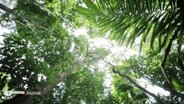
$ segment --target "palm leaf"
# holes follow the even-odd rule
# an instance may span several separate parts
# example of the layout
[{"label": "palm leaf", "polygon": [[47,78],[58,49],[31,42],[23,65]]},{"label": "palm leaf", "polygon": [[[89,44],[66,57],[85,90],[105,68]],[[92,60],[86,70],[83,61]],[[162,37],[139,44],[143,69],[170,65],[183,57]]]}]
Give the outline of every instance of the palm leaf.
[{"label": "palm leaf", "polygon": [[[110,32],[109,38],[114,39],[121,43],[126,43],[126,45],[131,46],[132,46],[134,42],[137,37],[141,36],[141,40],[140,47],[142,47],[143,43],[148,42],[149,42],[150,46],[150,48],[154,48],[154,43],[158,40],[159,45],[159,49],[161,49],[166,46],[166,44],[169,40],[170,34],[174,34],[173,33],[177,28],[179,26],[181,27],[182,22],[181,13],[178,8],[180,8],[179,7],[174,0],[146,0],[142,1],[134,0],[95,0],[95,3],[91,1],[87,2],[87,0],[84,0],[84,2],[90,10],[88,10],[89,14],[92,11],[100,11],[101,14],[96,13],[93,17],[99,17],[98,21],[93,21],[96,23],[100,30],[100,35],[104,35],[108,32]],[[148,35],[150,35],[150,39],[147,39]],[[150,40],[151,41],[146,41],[146,40]]]},{"label": "palm leaf", "polygon": [[83,0],[84,2],[88,7],[96,12],[100,12],[99,11],[96,5],[90,0]]},{"label": "palm leaf", "polygon": [[93,12],[92,11],[88,9],[77,5],[78,6],[76,6],[78,11],[82,14],[90,17],[91,19],[93,16]]}]

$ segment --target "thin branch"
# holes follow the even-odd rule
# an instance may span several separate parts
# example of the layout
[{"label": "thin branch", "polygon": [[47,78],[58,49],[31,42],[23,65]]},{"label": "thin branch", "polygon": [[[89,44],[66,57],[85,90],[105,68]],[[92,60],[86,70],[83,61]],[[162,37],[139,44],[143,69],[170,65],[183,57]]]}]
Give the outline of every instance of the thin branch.
[{"label": "thin branch", "polygon": [[161,63],[161,69],[164,76],[168,83],[171,84],[171,82],[166,72],[165,66],[167,58],[169,55],[173,41],[177,38],[178,33],[180,29],[181,28],[177,28],[177,30],[176,30],[171,38],[167,47],[165,50],[164,56]]}]

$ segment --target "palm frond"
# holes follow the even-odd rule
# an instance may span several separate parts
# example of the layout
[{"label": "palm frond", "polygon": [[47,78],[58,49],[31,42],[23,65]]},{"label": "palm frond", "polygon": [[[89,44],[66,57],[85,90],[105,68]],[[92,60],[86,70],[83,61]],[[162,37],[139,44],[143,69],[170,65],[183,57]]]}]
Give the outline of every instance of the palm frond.
[{"label": "palm frond", "polygon": [[[131,46],[134,42],[137,37],[141,37],[141,42],[140,46],[141,48],[143,44],[149,40],[150,48],[154,48],[154,44],[157,40],[159,48],[160,49],[164,48],[167,44],[169,40],[178,27],[182,27],[183,21],[181,17],[180,7],[176,2],[180,0],[141,0],[143,1],[137,0],[93,0],[95,1],[88,0],[84,0],[84,2],[90,10],[85,12],[92,13],[93,15],[93,21],[96,23],[100,30],[101,35],[103,35],[108,32],[110,32],[109,38],[114,39],[120,42],[121,43],[125,42],[127,46]],[[90,2],[93,6],[89,5],[86,1]]]}]

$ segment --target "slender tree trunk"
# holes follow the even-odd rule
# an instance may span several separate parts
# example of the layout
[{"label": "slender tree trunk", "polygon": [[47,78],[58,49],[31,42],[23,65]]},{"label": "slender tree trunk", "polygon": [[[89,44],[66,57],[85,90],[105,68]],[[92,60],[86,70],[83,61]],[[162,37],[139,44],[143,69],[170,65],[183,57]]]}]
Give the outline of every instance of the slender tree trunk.
[{"label": "slender tree trunk", "polygon": [[[35,97],[39,97],[39,94],[38,96],[34,95],[19,95],[15,96],[15,97],[4,102],[1,104],[32,104]],[[40,96],[44,96],[45,95],[53,89],[59,82],[64,81],[64,79],[65,79],[71,75],[72,75],[72,73],[77,69],[71,69],[70,71],[70,69],[60,74],[58,74],[58,77],[55,83],[47,85],[48,86],[44,87]]]},{"label": "slender tree trunk", "polygon": [[70,69],[60,74],[58,74],[58,78],[57,79],[55,82],[55,83],[48,85],[47,86],[43,88],[41,95],[44,95],[51,91],[56,85],[62,81],[64,81],[64,79],[65,79],[71,75],[75,70],[78,70],[74,68],[72,69]]},{"label": "slender tree trunk", "polygon": [[127,79],[129,82],[142,91],[147,94],[151,96],[157,101],[158,101],[159,104],[162,104],[162,102],[159,97],[147,90],[134,81],[134,80],[127,75],[123,74],[118,71],[115,70],[113,66],[113,69],[112,69],[114,73],[116,73],[123,78]]}]

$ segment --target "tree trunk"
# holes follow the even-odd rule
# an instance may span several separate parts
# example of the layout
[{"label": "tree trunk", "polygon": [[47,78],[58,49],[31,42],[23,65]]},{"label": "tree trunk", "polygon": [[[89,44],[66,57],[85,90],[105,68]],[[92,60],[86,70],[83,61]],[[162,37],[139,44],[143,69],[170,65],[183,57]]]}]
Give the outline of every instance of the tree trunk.
[{"label": "tree trunk", "polygon": [[65,79],[71,75],[76,69],[77,68],[73,68],[73,69],[70,70],[70,69],[60,74],[58,74],[58,77],[55,83],[47,85],[48,86],[44,87],[41,93],[41,95],[36,95],[38,96],[34,95],[18,95],[14,97],[11,99],[7,100],[1,104],[32,104],[35,97],[37,97],[45,95],[53,89],[59,82],[64,81],[64,79]]},{"label": "tree trunk", "polygon": [[146,89],[141,86],[137,83],[130,77],[129,76],[122,73],[120,73],[120,72],[115,70],[113,66],[112,70],[115,74],[116,73],[123,78],[127,79],[129,82],[142,91],[147,94],[151,96],[157,101],[159,102],[159,104],[161,103],[162,104],[162,102],[160,98]]},{"label": "tree trunk", "polygon": [[[36,98],[34,97],[40,97],[35,95],[18,95],[14,97],[13,98],[6,101],[1,104],[33,104],[34,99]],[[51,84],[43,88],[41,95],[39,95],[41,96],[45,95],[53,89],[57,84],[65,79],[71,75],[72,75],[72,74],[76,69],[74,68],[70,70],[68,70],[60,74],[58,74],[58,78],[56,82],[53,84]]]}]

